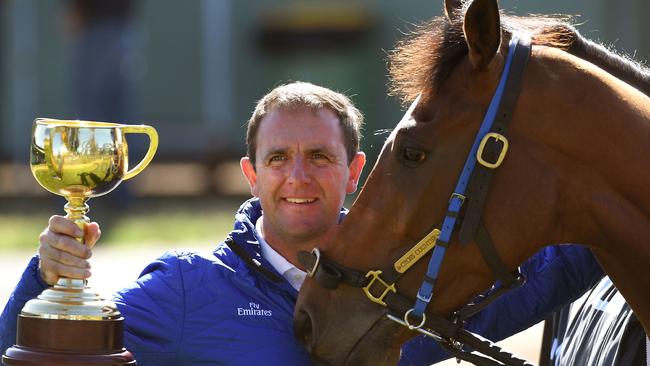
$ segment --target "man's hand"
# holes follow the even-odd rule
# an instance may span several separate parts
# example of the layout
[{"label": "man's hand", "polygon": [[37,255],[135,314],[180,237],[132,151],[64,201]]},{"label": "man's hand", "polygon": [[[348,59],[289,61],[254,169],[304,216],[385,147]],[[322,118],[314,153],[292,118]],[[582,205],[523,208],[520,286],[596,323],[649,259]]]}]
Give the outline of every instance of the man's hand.
[{"label": "man's hand", "polygon": [[[85,225],[85,230],[80,229],[74,222],[62,216],[55,215],[50,218],[48,227],[39,237],[40,244],[39,251],[40,260],[39,267],[41,278],[50,285],[54,285],[60,277],[83,279],[90,277],[90,265],[88,261],[92,254],[91,249],[100,237],[101,233],[97,224],[93,222]],[[84,244],[75,239],[84,236]]]}]

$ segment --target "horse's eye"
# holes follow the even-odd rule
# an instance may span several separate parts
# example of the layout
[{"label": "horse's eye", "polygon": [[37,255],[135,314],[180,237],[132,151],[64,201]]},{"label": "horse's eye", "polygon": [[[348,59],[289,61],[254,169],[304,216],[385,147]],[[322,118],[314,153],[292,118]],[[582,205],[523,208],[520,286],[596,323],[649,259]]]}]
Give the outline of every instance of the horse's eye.
[{"label": "horse's eye", "polygon": [[409,147],[405,147],[403,151],[403,156],[406,161],[413,163],[419,163],[425,160],[426,156],[425,152],[421,150]]}]

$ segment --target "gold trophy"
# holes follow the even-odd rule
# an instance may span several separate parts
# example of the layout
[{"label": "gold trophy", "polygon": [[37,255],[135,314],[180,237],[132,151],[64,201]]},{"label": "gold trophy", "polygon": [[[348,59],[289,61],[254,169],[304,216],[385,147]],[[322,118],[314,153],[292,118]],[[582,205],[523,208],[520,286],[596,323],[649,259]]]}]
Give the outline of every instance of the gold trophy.
[{"label": "gold trophy", "polygon": [[[86,202],[91,198],[106,194],[114,189],[124,180],[132,178],[144,169],[152,159],[158,146],[158,136],[155,128],[144,125],[125,125],[113,123],[62,120],[39,118],[33,122],[30,164],[32,172],[39,184],[52,193],[64,196],[68,201],[64,208],[68,218],[72,220],[82,229],[89,220],[86,214],[90,208]],[[55,286],[46,290],[37,298],[27,302],[18,318],[16,346],[8,349],[1,362],[6,365],[40,365],[44,366],[79,365],[136,365],[135,359],[123,346],[123,319],[113,302],[103,299],[89,288],[85,280],[68,278],[60,278]],[[128,150],[125,133],[146,133],[151,143],[143,160],[132,169],[128,170]]]}]

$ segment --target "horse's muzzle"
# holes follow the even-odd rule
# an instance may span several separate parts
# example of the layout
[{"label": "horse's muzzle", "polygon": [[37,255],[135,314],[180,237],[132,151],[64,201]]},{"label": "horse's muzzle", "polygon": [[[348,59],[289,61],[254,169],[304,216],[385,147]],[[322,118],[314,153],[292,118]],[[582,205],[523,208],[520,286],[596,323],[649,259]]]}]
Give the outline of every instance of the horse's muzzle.
[{"label": "horse's muzzle", "polygon": [[297,310],[296,314],[294,314],[294,333],[297,339],[304,345],[308,352],[312,352],[314,344],[313,343],[313,338],[314,340],[312,321],[310,317],[306,311],[302,310]]}]

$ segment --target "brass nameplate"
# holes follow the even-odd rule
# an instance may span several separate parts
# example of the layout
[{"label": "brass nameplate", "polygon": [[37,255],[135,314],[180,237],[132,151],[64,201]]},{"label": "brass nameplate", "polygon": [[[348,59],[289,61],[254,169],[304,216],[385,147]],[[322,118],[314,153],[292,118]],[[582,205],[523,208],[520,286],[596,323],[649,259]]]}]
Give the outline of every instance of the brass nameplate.
[{"label": "brass nameplate", "polygon": [[397,272],[403,273],[407,270],[434,247],[441,230],[435,229],[431,232],[394,263],[394,267]]}]

